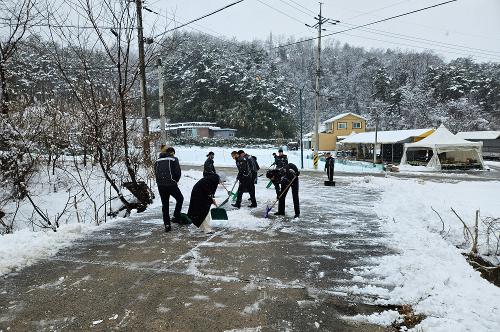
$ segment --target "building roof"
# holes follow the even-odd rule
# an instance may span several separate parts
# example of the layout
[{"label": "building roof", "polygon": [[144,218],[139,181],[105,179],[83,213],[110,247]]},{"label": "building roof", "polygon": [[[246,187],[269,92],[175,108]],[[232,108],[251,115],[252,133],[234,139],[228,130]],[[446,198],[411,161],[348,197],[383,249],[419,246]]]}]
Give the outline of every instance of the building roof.
[{"label": "building roof", "polygon": [[354,113],[348,112],[347,113],[343,113],[326,120],[323,123],[325,124],[333,122],[342,118],[346,116],[351,115],[362,119],[366,121],[367,119],[362,116],[359,115]]},{"label": "building roof", "polygon": [[[216,122],[192,122],[174,123],[170,123],[166,122],[166,130],[171,131],[181,129],[207,128],[214,131],[237,131],[236,129],[228,128],[223,128],[216,126]],[[160,119],[150,119],[149,122],[150,132],[159,132],[161,127],[160,123]]]},{"label": "building roof", "polygon": [[472,131],[468,132],[459,132],[455,135],[463,139],[470,140],[488,140],[499,139],[500,137],[500,131]]},{"label": "building roof", "polygon": [[[377,144],[388,144],[409,142],[413,138],[425,135],[434,129],[431,128],[427,128],[423,129],[400,130],[388,131],[377,131]],[[346,144],[373,144],[375,141],[375,132],[364,132],[352,135],[350,135],[346,138],[341,141],[341,143]]]},{"label": "building roof", "polygon": [[212,127],[211,127],[208,129],[215,131],[237,131],[237,129],[229,128]]},{"label": "building roof", "polygon": [[423,139],[417,142],[406,144],[405,143],[405,147],[424,147],[431,148],[436,146],[441,147],[450,146],[471,147],[482,146],[482,142],[474,142],[468,141],[455,135],[448,130],[442,123],[439,128],[435,132]]}]

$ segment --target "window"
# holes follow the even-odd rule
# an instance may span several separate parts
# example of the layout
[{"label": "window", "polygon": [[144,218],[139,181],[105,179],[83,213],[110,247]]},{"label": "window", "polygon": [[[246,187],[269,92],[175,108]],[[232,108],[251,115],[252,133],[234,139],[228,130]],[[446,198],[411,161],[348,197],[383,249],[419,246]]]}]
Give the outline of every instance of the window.
[{"label": "window", "polygon": [[347,123],[345,122],[338,122],[337,125],[337,129],[347,129]]},{"label": "window", "polygon": [[362,127],[362,126],[361,122],[353,122],[352,124],[352,128],[355,129],[361,129]]}]

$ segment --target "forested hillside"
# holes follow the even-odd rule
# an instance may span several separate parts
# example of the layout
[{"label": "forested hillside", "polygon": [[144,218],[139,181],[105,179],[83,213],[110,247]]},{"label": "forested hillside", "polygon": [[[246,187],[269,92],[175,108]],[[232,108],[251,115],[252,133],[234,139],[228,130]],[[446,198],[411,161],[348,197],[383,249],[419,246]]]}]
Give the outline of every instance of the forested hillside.
[{"label": "forested hillside", "polygon": [[[315,43],[311,41],[281,48],[271,39],[249,43],[225,40],[202,34],[184,33],[175,36],[176,42],[159,52],[163,58],[167,116],[172,121],[213,121],[223,126],[237,128],[239,136],[270,137],[296,137],[299,124],[299,90],[303,88],[304,127],[311,130],[314,108]],[[348,111],[367,116],[372,127],[376,113],[382,129],[399,129],[435,126],[445,122],[453,131],[495,129],[500,128],[500,63],[477,63],[469,59],[460,58],[445,64],[436,54],[379,50],[367,50],[327,40],[322,56],[321,87],[321,120]],[[110,102],[115,98],[111,92],[114,86],[112,66],[105,55],[92,51],[84,53],[61,47],[57,54],[66,54],[63,60],[54,58],[53,44],[32,36],[19,44],[15,57],[7,63],[9,91],[26,105],[44,105],[63,113],[70,111],[75,100],[69,89],[69,82],[74,82],[85,89],[85,82],[92,82],[93,93]],[[158,117],[158,80],[156,68],[151,64],[148,68],[148,87],[151,100],[151,116]],[[138,87],[134,86],[131,91],[137,96]],[[280,43],[295,42],[291,38]],[[83,72],[82,63],[87,63]],[[132,98],[131,103],[139,105]]]},{"label": "forested hillside", "polygon": [[[373,118],[378,112],[381,129],[399,129],[435,126],[445,122],[452,130],[477,130],[498,128],[500,103],[500,65],[496,63],[476,63],[469,59],[460,58],[445,64],[436,54],[426,53],[402,52],[390,50],[371,50],[343,45],[330,41],[322,51],[321,108],[321,120],[349,110]],[[304,88],[304,125],[311,129],[314,103],[315,46],[313,42],[306,42],[283,48],[275,48],[278,44],[269,40],[244,43],[222,40],[199,34],[183,34],[181,43],[175,52],[166,55],[165,77],[169,98],[167,105],[168,114],[174,121],[206,119],[240,129],[240,134],[265,137],[283,134],[288,137],[298,126],[299,89]]]}]

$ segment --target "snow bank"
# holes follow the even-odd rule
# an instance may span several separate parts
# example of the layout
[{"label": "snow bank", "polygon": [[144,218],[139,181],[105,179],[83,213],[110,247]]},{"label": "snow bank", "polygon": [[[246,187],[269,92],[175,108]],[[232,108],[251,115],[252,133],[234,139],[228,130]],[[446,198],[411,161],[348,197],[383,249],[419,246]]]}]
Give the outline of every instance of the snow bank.
[{"label": "snow bank", "polygon": [[[47,258],[56,254],[59,250],[72,244],[74,240],[80,239],[84,236],[97,228],[96,224],[88,224],[75,223],[60,226],[56,232],[46,229],[35,232],[29,229],[22,229],[12,234],[8,234],[1,237],[0,246],[0,275],[28,266],[43,258]],[[122,220],[120,217],[114,220]]]},{"label": "snow bank", "polygon": [[[499,182],[471,182],[445,183],[427,182],[420,180],[406,180],[370,178],[366,185],[383,191],[381,202],[376,203],[375,210],[385,221],[384,227],[387,232],[393,235],[388,244],[399,254],[372,259],[370,265],[355,272],[357,278],[362,277],[393,289],[383,294],[386,298],[377,300],[378,304],[411,304],[417,313],[422,313],[428,317],[418,326],[426,331],[500,331],[500,289],[482,278],[466,261],[461,253],[470,251],[470,245],[463,246],[463,251],[455,246],[464,244],[463,228],[461,223],[449,208],[454,207],[457,212],[469,225],[473,225],[475,210],[480,209],[483,216],[500,216],[500,208],[498,198],[500,191]],[[487,253],[490,249],[486,245],[486,237],[483,231],[479,248],[482,253]],[[368,294],[373,293],[373,285],[369,287],[352,289],[355,293]],[[438,216],[432,211],[431,206],[439,212],[445,223],[444,233]]]}]

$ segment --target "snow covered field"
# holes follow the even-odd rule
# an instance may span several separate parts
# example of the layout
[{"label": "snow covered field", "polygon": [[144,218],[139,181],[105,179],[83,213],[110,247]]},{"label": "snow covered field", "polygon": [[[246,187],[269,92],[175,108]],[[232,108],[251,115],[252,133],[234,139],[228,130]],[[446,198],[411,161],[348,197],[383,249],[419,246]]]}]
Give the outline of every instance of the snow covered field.
[{"label": "snow covered field", "polygon": [[[428,316],[419,327],[426,331],[500,331],[500,289],[483,279],[466,261],[462,254],[470,251],[470,243],[465,242],[462,224],[451,211],[452,206],[472,230],[475,212],[479,208],[481,216],[498,218],[500,214],[498,199],[500,191],[500,182],[439,182],[416,179],[379,178],[367,175],[363,177],[344,177],[342,181],[358,186],[366,187],[381,193],[381,200],[376,202],[374,210],[389,237],[383,241],[398,254],[358,262],[359,268],[351,270],[353,282],[369,285],[339,288],[339,290],[366,297],[367,301],[383,304],[411,304],[416,312]],[[61,226],[54,232],[50,229],[32,231],[30,205],[22,205],[17,213],[14,233],[0,237],[0,276],[34,263],[39,259],[48,257],[98,228],[91,212],[93,208],[89,200],[82,199],[78,208],[81,223],[77,223],[76,208],[70,204],[60,221]],[[47,175],[41,175],[37,180],[36,202],[40,204],[52,218],[62,211],[68,196],[68,189],[77,190],[72,176],[61,173],[49,179]],[[215,166],[234,166],[234,161],[229,157],[232,149],[214,148],[178,147],[177,154],[183,164],[200,165],[209,150],[215,151]],[[268,221],[249,213],[248,209],[228,211],[230,221],[218,221],[213,224],[218,229],[247,229],[260,232],[268,225]],[[500,255],[495,248],[500,234],[486,231],[485,225],[481,223],[479,229],[479,253],[490,256],[490,261],[499,265]],[[188,205],[191,188],[201,176],[201,166],[183,172],[180,188]],[[104,199],[104,180],[90,171],[87,184],[90,195],[100,206]],[[381,315],[361,316],[355,318],[388,325],[398,316],[396,312],[388,311]],[[272,150],[248,149],[249,153],[257,156],[261,165],[266,166],[272,163]],[[274,199],[274,190],[260,190],[257,195],[260,206]],[[115,218],[111,224],[109,218],[105,227],[120,227],[120,222],[130,222],[128,218]],[[300,165],[300,151],[288,152],[290,161]],[[157,198],[152,206],[143,215],[147,219],[149,211],[159,211],[161,204]],[[312,200],[314,193],[301,191],[301,199]],[[224,198],[225,192],[221,187],[216,198],[220,201]],[[317,201],[318,207],[328,205],[328,201]],[[227,184],[232,185],[234,178],[228,175]],[[99,212],[99,221],[103,221],[103,208]],[[436,210],[443,219],[444,227],[439,218],[432,208]],[[312,168],[312,161],[306,158],[307,166]]]},{"label": "snow covered field", "polygon": [[[375,295],[379,298],[375,302],[381,304],[411,304],[417,313],[423,313],[427,317],[419,327],[426,331],[500,331],[500,289],[482,278],[466,261],[462,254],[470,251],[470,243],[465,243],[462,222],[452,213],[450,206],[454,208],[472,230],[474,225],[475,211],[479,209],[482,217],[491,216],[496,218],[500,217],[500,205],[498,201],[500,190],[500,182],[473,182],[441,183],[418,180],[391,180],[380,178],[367,178],[367,185],[383,192],[381,201],[374,205],[379,217],[383,218],[385,230],[392,235],[389,244],[398,254],[369,261],[376,266],[363,267],[355,271],[353,279],[359,281],[368,281],[380,286],[371,286],[362,288],[354,287],[349,290],[355,294]],[[479,223],[479,253],[490,254],[490,260],[496,264],[500,264],[500,253],[497,247],[499,234],[497,221],[497,230],[496,235],[486,232],[486,225]],[[387,314],[361,318],[371,322],[382,321],[388,324],[394,319],[394,315]],[[442,223],[432,207],[440,214],[444,222],[444,232]]]},{"label": "snow covered field", "polygon": [[[176,147],[176,154],[182,165],[202,165],[206,158],[206,154],[210,151],[213,151],[215,155],[214,160],[215,167],[220,166],[229,167],[234,167],[235,163],[230,154],[234,150],[238,150],[241,148],[219,147],[208,147],[186,146]],[[341,163],[337,162],[335,165],[335,171],[357,173],[382,173],[381,165],[374,167],[370,163],[358,162]],[[242,150],[251,155],[257,157],[260,167],[268,167],[275,161],[271,153],[277,153],[277,149],[245,148]],[[301,155],[300,150],[296,151],[284,151],[288,157],[288,161],[295,164],[299,169],[301,165]],[[304,169],[309,170],[314,170],[313,161],[309,155],[311,152],[304,149]],[[318,171],[324,171],[324,161],[319,160]]]}]

